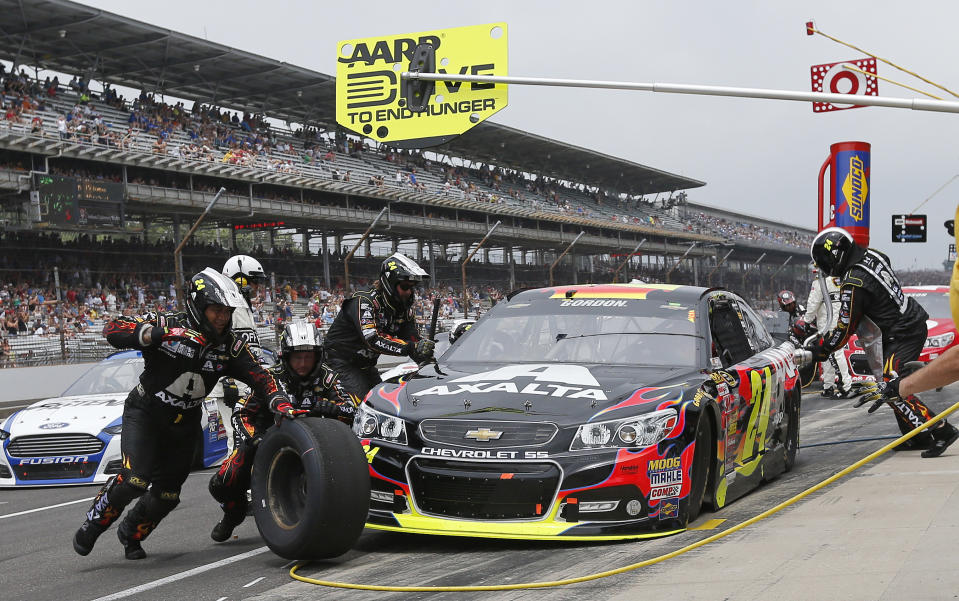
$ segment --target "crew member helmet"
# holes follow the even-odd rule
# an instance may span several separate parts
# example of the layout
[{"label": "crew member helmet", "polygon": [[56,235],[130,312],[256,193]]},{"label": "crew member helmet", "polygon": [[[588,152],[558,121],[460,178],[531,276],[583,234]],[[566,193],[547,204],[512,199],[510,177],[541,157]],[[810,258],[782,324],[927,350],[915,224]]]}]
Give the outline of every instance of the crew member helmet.
[{"label": "crew member helmet", "polygon": [[[322,335],[313,322],[295,320],[285,325],[280,336],[279,354],[285,368],[290,377],[301,382],[307,381],[316,377],[321,367],[322,347]],[[306,376],[301,376],[294,371],[289,363],[292,353],[297,351],[314,351],[316,358],[316,363],[311,373]]]},{"label": "crew member helmet", "polygon": [[251,284],[265,281],[266,275],[261,263],[255,259],[247,255],[236,255],[229,258],[224,265],[222,271],[223,274],[234,281],[244,294],[249,294],[249,289]]},{"label": "crew member helmet", "polygon": [[231,333],[231,324],[228,324],[222,333],[218,333],[211,322],[206,318],[205,311],[208,306],[215,304],[222,305],[234,310],[238,308],[246,307],[246,302],[237,288],[235,283],[211,267],[207,267],[192,277],[186,294],[186,308],[189,320],[194,327],[215,344],[220,344],[228,340]]},{"label": "crew member helmet", "polygon": [[[421,282],[428,280],[431,276],[411,259],[400,253],[395,253],[382,262],[379,281],[383,292],[389,301],[397,305],[401,304],[396,291],[397,284],[402,281]],[[413,295],[410,295],[407,306],[412,305]]]},{"label": "crew member helmet", "polygon": [[783,290],[778,293],[778,299],[779,305],[783,311],[790,313],[794,312],[796,308],[796,298],[793,292],[789,290]]},{"label": "crew member helmet", "polygon": [[860,248],[855,242],[853,238],[846,230],[836,227],[830,227],[818,233],[811,245],[810,254],[815,265],[821,269],[826,276],[842,277],[855,261]]},{"label": "crew member helmet", "polygon": [[449,337],[450,344],[453,344],[458,339],[467,331],[470,329],[475,322],[475,320],[459,320],[454,323],[452,330],[450,330]]}]

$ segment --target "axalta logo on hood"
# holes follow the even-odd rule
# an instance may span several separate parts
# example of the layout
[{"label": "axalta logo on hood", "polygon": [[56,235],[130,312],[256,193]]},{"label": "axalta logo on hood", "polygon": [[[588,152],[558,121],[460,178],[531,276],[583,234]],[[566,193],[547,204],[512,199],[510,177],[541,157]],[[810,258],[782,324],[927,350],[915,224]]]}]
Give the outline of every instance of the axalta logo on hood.
[{"label": "axalta logo on hood", "polygon": [[55,422],[51,423],[47,423],[39,425],[38,428],[41,429],[48,430],[64,428],[70,425],[69,423],[63,422]]},{"label": "axalta logo on hood", "polygon": [[[451,380],[449,385],[437,385],[422,391],[412,393],[412,396],[444,396],[465,393],[475,394],[496,393],[506,393],[571,398],[586,398],[601,401],[608,400],[599,383],[587,368],[578,365],[560,364],[532,364],[530,365],[513,365],[465,376]],[[530,383],[514,382],[521,379],[533,379]]]}]

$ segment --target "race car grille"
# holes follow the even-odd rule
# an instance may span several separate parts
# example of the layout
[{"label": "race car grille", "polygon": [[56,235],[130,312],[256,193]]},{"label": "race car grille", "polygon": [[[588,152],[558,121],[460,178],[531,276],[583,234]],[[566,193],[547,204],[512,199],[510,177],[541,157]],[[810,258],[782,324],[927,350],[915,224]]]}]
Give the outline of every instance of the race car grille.
[{"label": "race car grille", "polygon": [[557,427],[554,423],[536,422],[426,419],[419,426],[421,438],[431,443],[461,446],[476,448],[498,448],[542,445],[550,441],[557,432]]},{"label": "race car grille", "polygon": [[61,480],[69,478],[88,478],[96,473],[98,465],[96,461],[81,463],[57,463],[34,465],[19,465],[14,468],[17,472],[17,477],[22,480]]},{"label": "race car grille", "polygon": [[418,509],[424,513],[444,517],[491,520],[532,519],[543,517],[548,510],[557,491],[560,478],[560,469],[553,463],[490,463],[447,461],[417,458],[410,463],[408,470],[413,499]]},{"label": "race car grille", "polygon": [[97,462],[87,462],[83,463],[69,463],[26,465],[15,466],[15,469],[20,480],[45,480],[87,478],[93,475],[96,471],[98,464]]},{"label": "race car grille", "polygon": [[103,449],[104,443],[96,437],[88,434],[51,434],[49,435],[34,435],[18,437],[12,440],[8,448],[9,455],[16,457],[45,457],[71,455],[91,455],[99,453]]}]

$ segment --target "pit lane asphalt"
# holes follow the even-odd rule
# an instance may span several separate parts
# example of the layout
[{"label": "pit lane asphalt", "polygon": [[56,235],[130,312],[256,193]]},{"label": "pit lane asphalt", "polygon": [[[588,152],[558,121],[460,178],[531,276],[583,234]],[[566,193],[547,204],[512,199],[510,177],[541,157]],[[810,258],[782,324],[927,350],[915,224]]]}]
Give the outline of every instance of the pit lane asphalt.
[{"label": "pit lane asphalt", "polygon": [[[237,538],[215,545],[208,535],[220,512],[205,490],[211,469],[192,473],[182,493],[183,503],[144,544],[149,558],[133,562],[125,560],[113,529],[104,534],[89,557],[75,555],[69,542],[97,487],[0,490],[0,594],[5,600],[44,601],[128,599],[297,601],[309,599],[464,599],[557,599],[658,597],[641,594],[655,590],[665,598],[755,598],[750,587],[750,563],[767,552],[797,546],[776,539],[776,519],[807,504],[821,502],[832,486],[760,524],[772,532],[759,547],[750,547],[750,555],[741,555],[744,531],[686,555],[630,573],[566,587],[493,593],[397,593],[333,590],[291,580],[287,573],[292,563],[270,553],[259,538],[251,518],[236,530]],[[334,560],[309,564],[299,574],[320,579],[365,583],[408,585],[502,584],[563,579],[608,570],[668,553],[743,521],[799,493],[889,442],[879,440],[801,449],[795,469],[716,513],[705,513],[693,526],[715,519],[727,520],[716,529],[690,531],[668,538],[634,542],[577,544],[435,537],[366,531],[351,552]],[[891,435],[899,431],[888,408],[868,416],[863,408],[853,409],[851,400],[831,401],[809,392],[803,398],[801,444]],[[742,595],[726,591],[713,597],[698,584],[683,588],[688,572],[703,553],[718,554],[729,562],[728,569],[742,572]],[[921,395],[936,410],[948,407],[959,395],[959,386],[953,385],[940,392]],[[944,460],[925,460],[922,469],[935,469]],[[815,551],[795,547],[797,557]],[[947,456],[959,453],[959,444],[947,450]],[[888,460],[892,452],[871,465]],[[722,556],[727,548],[735,557]],[[861,477],[862,469],[848,478]]]}]

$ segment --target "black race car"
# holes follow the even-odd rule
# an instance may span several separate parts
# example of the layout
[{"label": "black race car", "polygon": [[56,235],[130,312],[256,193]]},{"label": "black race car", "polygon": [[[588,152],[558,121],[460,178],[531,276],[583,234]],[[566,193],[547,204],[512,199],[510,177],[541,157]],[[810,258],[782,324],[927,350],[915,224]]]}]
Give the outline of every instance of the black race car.
[{"label": "black race car", "polygon": [[776,345],[753,310],[738,296],[726,290],[670,285],[625,284],[552,287],[519,292],[500,302],[433,364],[397,383],[387,383],[373,389],[360,407],[353,427],[366,452],[371,480],[370,528],[429,534],[528,539],[616,539],[660,536],[679,532],[706,507],[719,508],[765,480],[789,469],[795,460],[799,434],[800,386],[791,343]]}]

